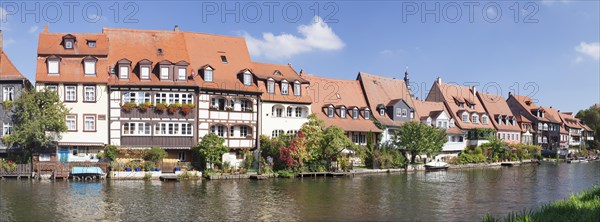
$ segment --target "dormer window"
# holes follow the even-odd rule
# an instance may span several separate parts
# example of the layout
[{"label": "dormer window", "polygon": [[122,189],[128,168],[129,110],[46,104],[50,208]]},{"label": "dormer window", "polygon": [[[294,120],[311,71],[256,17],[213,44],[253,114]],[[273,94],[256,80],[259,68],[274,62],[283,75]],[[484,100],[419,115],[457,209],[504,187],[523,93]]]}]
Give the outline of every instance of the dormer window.
[{"label": "dormer window", "polygon": [[482,124],[487,125],[488,123],[488,116],[487,115],[483,115],[482,118]]},{"label": "dormer window", "polygon": [[279,71],[275,71],[274,75],[279,76],[281,76],[281,73]]},{"label": "dormer window", "polygon": [[65,40],[65,49],[73,49],[73,40]]},{"label": "dormer window", "polygon": [[221,55],[220,57],[223,64],[228,64],[228,60],[226,56],[225,55]]},{"label": "dormer window", "polygon": [[84,59],[84,71],[85,75],[96,75],[96,61],[98,60],[92,57],[88,57]]},{"label": "dormer window", "polygon": [[464,108],[464,102],[459,102],[457,103],[458,107]]},{"label": "dormer window", "polygon": [[327,115],[329,118],[333,118],[334,116],[334,107],[331,105],[330,105],[327,110]]},{"label": "dormer window", "polygon": [[96,48],[96,41],[94,40],[88,40],[87,44],[89,48]]},{"label": "dormer window", "polygon": [[169,77],[169,67],[165,66],[161,66],[160,69],[160,79],[163,80],[167,80]]},{"label": "dormer window", "polygon": [[244,85],[248,86],[252,85],[252,75],[249,71],[245,71],[243,75],[243,81]]},{"label": "dormer window", "polygon": [[454,119],[451,119],[449,124],[450,128],[453,128],[455,125]]},{"label": "dormer window", "polygon": [[297,96],[301,96],[301,85],[299,81],[295,81],[294,84],[294,95]]},{"label": "dormer window", "polygon": [[149,79],[150,77],[150,66],[141,66],[140,71],[140,75],[141,79]]},{"label": "dormer window", "polygon": [[353,108],[352,117],[354,119],[358,119],[359,113],[359,112],[358,108],[354,107],[356,108]]},{"label": "dormer window", "polygon": [[385,114],[385,109],[383,108],[382,107],[379,111],[380,116],[384,116]]},{"label": "dormer window", "polygon": [[471,109],[475,109],[475,105],[474,104],[470,104],[469,107]]},{"label": "dormer window", "polygon": [[289,91],[288,93],[289,89],[288,82],[285,80],[284,79],[281,83],[281,91],[282,95],[288,95]]},{"label": "dormer window", "polygon": [[346,118],[346,107],[341,107],[340,110],[340,117],[342,118]]},{"label": "dormer window", "polygon": [[210,67],[208,67],[204,69],[204,81],[208,82],[212,82],[213,80],[213,69]]},{"label": "dormer window", "polygon": [[48,70],[48,74],[59,74],[59,65],[60,59],[57,57],[51,57],[53,58],[48,58],[47,61]]},{"label": "dormer window", "polygon": [[430,126],[432,125],[432,119],[433,118],[429,117],[427,119],[427,125]]},{"label": "dormer window", "polygon": [[464,112],[462,115],[462,122],[464,123],[468,123],[469,119],[469,116],[467,112]]},{"label": "dormer window", "polygon": [[473,114],[472,117],[472,123],[476,124],[480,121],[478,121],[479,116],[477,114]]},{"label": "dormer window", "polygon": [[371,116],[370,111],[370,109],[366,108],[364,111],[364,118],[368,120],[369,118],[370,120],[370,114]]},{"label": "dormer window", "polygon": [[187,74],[187,69],[185,68],[179,68],[178,71],[178,80],[186,80]]},{"label": "dormer window", "polygon": [[119,78],[124,79],[128,79],[129,77],[129,67],[125,65],[121,65],[119,68]]},{"label": "dormer window", "polygon": [[267,82],[267,93],[272,94],[274,94],[275,88],[275,83],[273,79],[269,79]]}]

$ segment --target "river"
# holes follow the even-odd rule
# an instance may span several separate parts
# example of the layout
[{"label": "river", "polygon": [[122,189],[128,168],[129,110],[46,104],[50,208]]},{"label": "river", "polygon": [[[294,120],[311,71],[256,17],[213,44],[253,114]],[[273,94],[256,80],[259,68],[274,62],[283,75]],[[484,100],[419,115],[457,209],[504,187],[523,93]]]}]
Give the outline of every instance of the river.
[{"label": "river", "polygon": [[0,181],[0,221],[57,221],[61,220],[72,221],[105,220],[112,221],[182,221],[201,220],[222,221],[226,220],[243,221],[266,220],[287,221],[376,220],[413,221],[479,221],[486,212],[496,215],[505,215],[512,211],[538,207],[544,203],[567,197],[571,192],[577,192],[600,183],[600,162],[592,163],[564,164],[543,163],[539,166],[530,166],[478,169],[469,169],[427,173],[423,172],[368,175],[340,178],[273,179],[261,181],[243,180],[163,182],[157,181],[117,181],[89,182],[6,180]]}]

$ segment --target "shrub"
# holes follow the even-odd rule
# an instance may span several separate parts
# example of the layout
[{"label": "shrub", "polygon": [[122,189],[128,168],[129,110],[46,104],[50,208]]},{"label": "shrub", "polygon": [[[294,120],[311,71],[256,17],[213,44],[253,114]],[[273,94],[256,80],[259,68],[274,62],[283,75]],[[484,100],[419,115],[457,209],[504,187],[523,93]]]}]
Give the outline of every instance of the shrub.
[{"label": "shrub", "polygon": [[150,162],[145,162],[142,166],[145,171],[150,171],[154,170],[155,166],[156,167],[154,163]]},{"label": "shrub", "polygon": [[[144,178],[146,180],[148,180],[152,178],[152,174],[148,172],[149,173],[145,173]],[[148,171],[150,170],[145,170]]]},{"label": "shrub", "polygon": [[349,170],[350,164],[349,158],[345,157],[341,157],[343,158],[338,158],[338,162],[341,170],[344,171],[344,172]]},{"label": "shrub", "polygon": [[116,159],[117,153],[118,148],[116,146],[112,145],[109,145],[104,148],[104,156],[110,160],[110,161],[114,161]]},{"label": "shrub", "polygon": [[167,152],[159,147],[152,147],[151,149],[146,151],[143,158],[147,161],[151,161],[155,163],[157,163],[161,161],[167,154]]},{"label": "shrub", "polygon": [[4,110],[11,110],[13,106],[13,101],[8,100],[3,102],[3,106]]},{"label": "shrub", "polygon": [[285,170],[281,170],[277,171],[277,176],[281,178],[294,178],[296,174],[295,173],[295,172],[289,169],[283,169]]},{"label": "shrub", "polygon": [[121,105],[121,109],[125,112],[129,113],[130,112],[135,108],[136,108],[137,104],[134,102],[128,102],[126,103],[125,103]]}]

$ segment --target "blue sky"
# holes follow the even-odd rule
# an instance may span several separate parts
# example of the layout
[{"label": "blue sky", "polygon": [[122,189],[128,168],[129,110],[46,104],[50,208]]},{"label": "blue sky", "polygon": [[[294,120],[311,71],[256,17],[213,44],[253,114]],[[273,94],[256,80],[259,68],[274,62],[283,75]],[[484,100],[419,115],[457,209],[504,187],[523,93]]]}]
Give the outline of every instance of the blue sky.
[{"label": "blue sky", "polygon": [[[596,1],[535,1],[529,4],[521,1],[495,1],[481,2],[471,6],[461,1],[426,2],[408,1],[377,1],[322,2],[312,1],[282,2],[250,2],[246,1],[210,2],[179,1],[121,2],[109,1],[80,3],[74,6],[70,17],[69,3],[48,1],[36,2],[22,2],[1,0],[0,5],[0,16],[4,39],[4,49],[21,72],[33,81],[38,35],[44,24],[49,24],[50,32],[101,32],[101,27],[119,27],[170,30],[177,24],[183,30],[246,37],[255,62],[290,63],[298,70],[302,69],[311,74],[340,79],[354,79],[359,71],[389,77],[403,78],[404,69],[408,64],[411,80],[421,86],[415,94],[421,98],[425,97],[435,78],[440,76],[444,82],[454,82],[460,84],[479,84],[478,88],[493,93],[498,92],[494,86],[499,86],[504,96],[510,91],[532,96],[541,105],[555,107],[562,111],[578,111],[600,101],[600,4]],[[27,9],[32,10],[29,14],[22,14]],[[423,14],[428,9],[430,14]]]}]

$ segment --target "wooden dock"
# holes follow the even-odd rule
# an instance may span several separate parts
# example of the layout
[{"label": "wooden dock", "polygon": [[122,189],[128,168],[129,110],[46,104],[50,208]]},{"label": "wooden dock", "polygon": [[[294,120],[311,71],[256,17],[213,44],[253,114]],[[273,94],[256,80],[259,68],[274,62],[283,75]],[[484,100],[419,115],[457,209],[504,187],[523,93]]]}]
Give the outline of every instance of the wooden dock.
[{"label": "wooden dock", "polygon": [[32,175],[31,165],[29,164],[16,164],[16,168],[15,169],[11,171],[7,171],[3,169],[0,170],[0,178],[13,178],[20,179],[24,177],[28,179],[30,179]]},{"label": "wooden dock", "polygon": [[162,181],[179,181],[180,179],[181,178],[177,175],[173,173],[164,173],[158,178]]}]

